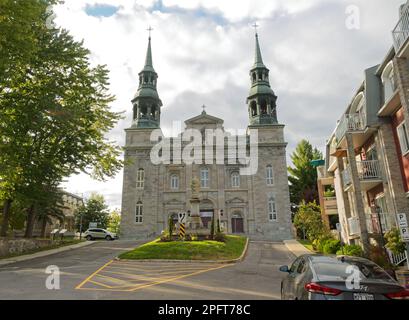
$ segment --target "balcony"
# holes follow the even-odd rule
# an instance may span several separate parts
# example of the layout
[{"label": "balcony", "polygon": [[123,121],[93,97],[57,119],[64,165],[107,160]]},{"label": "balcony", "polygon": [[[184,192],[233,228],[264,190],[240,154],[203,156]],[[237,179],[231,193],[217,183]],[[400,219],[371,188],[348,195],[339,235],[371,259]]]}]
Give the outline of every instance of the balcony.
[{"label": "balcony", "polygon": [[409,37],[409,7],[407,6],[401,11],[401,16],[397,24],[393,30],[392,33],[394,43],[395,51],[398,56],[400,52],[405,46]]},{"label": "balcony", "polygon": [[[382,173],[380,163],[378,160],[369,160],[365,161],[356,161],[358,173],[358,177],[361,183],[361,187],[362,191],[366,191],[371,189],[381,183],[382,183]],[[352,180],[350,166],[348,166],[342,173],[344,189],[346,191],[352,184]]]},{"label": "balcony", "polygon": [[[345,138],[346,133],[358,133],[363,136],[366,126],[366,118],[365,114],[361,113],[354,113],[352,114],[344,114],[338,124],[335,135],[338,143],[338,148],[347,149]],[[354,147],[357,147],[355,143],[362,143],[365,141],[361,139],[357,140],[360,136],[355,137],[353,136],[354,143]]]},{"label": "balcony", "polygon": [[338,214],[337,201],[336,197],[324,197],[324,210],[326,215],[333,215]]}]

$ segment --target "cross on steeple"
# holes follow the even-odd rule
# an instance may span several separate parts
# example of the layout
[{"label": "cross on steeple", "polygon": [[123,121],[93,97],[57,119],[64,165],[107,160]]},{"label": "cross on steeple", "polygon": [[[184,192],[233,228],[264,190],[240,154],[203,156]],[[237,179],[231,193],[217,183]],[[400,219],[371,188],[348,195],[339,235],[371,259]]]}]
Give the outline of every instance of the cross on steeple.
[{"label": "cross on steeple", "polygon": [[257,29],[259,26],[256,21],[252,26],[255,30],[256,35],[257,33]]},{"label": "cross on steeple", "polygon": [[151,38],[151,33],[154,29],[150,26],[149,27],[147,30],[149,33],[149,38]]},{"label": "cross on steeple", "polygon": [[204,105],[202,106],[203,112],[204,113],[206,113],[206,107],[207,109],[206,105]]}]

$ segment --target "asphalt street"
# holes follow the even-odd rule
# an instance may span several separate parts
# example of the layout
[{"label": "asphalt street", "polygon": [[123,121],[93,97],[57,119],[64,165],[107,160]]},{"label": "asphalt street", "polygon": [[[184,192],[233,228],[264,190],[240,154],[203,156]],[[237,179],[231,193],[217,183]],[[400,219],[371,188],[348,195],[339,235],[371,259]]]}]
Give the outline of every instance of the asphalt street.
[{"label": "asphalt street", "polygon": [[[169,300],[230,300],[280,299],[280,282],[283,274],[278,271],[279,266],[291,263],[294,257],[287,249],[284,244],[267,242],[251,242],[244,262],[228,265],[201,263],[174,263],[119,261],[113,259],[122,252],[129,251],[143,242],[121,240],[112,242],[97,242],[90,246],[0,267],[0,299],[5,300],[21,299],[26,300],[92,300],[97,299],[146,300],[150,299]],[[46,273],[46,268],[55,265],[60,271],[60,289],[56,290],[47,289],[46,282],[51,275]]]}]

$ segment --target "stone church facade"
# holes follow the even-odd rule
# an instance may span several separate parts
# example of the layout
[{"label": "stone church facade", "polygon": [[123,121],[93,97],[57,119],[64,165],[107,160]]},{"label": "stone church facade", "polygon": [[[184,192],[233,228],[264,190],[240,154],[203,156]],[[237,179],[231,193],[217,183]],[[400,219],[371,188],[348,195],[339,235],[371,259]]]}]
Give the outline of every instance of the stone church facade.
[{"label": "stone church facade", "polygon": [[[171,159],[169,163],[153,164],[151,158],[151,151],[155,144],[151,139],[152,131],[160,129],[162,103],[157,92],[157,83],[158,75],[153,67],[152,59],[151,38],[149,40],[145,66],[139,75],[139,88],[132,102],[134,113],[132,127],[126,130],[125,162],[123,186],[121,232],[124,239],[149,238],[160,235],[167,227],[170,217],[176,221],[178,212],[188,212],[191,198],[191,180],[196,177],[201,183],[200,200],[200,215],[205,226],[210,224],[213,213],[220,214],[222,225],[228,234],[245,234],[255,240],[281,241],[292,238],[291,217],[286,158],[286,143],[284,139],[284,125],[278,123],[276,104],[277,98],[270,86],[269,79],[269,71],[263,62],[257,33],[256,42],[255,62],[250,71],[251,87],[247,101],[249,118],[248,135],[254,130],[258,130],[258,169],[254,175],[241,175],[242,164],[231,164],[227,160],[222,164],[188,164]],[[203,112],[199,115],[184,122],[187,129],[196,129],[203,133],[206,129],[215,129],[224,130],[223,120]],[[174,144],[174,138],[170,138],[171,143]]]}]

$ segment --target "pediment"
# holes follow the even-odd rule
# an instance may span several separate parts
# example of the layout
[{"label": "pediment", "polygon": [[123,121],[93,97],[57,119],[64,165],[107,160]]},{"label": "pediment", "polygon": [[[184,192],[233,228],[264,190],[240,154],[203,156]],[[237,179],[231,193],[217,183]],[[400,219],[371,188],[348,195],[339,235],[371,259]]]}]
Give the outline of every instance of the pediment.
[{"label": "pediment", "polygon": [[193,118],[186,120],[185,123],[187,125],[192,125],[211,124],[223,124],[224,122],[225,121],[221,119],[207,114],[206,113],[202,113],[202,114]]},{"label": "pediment", "polygon": [[238,197],[236,197],[226,202],[230,203],[228,204],[242,204],[247,202],[243,199]]}]

